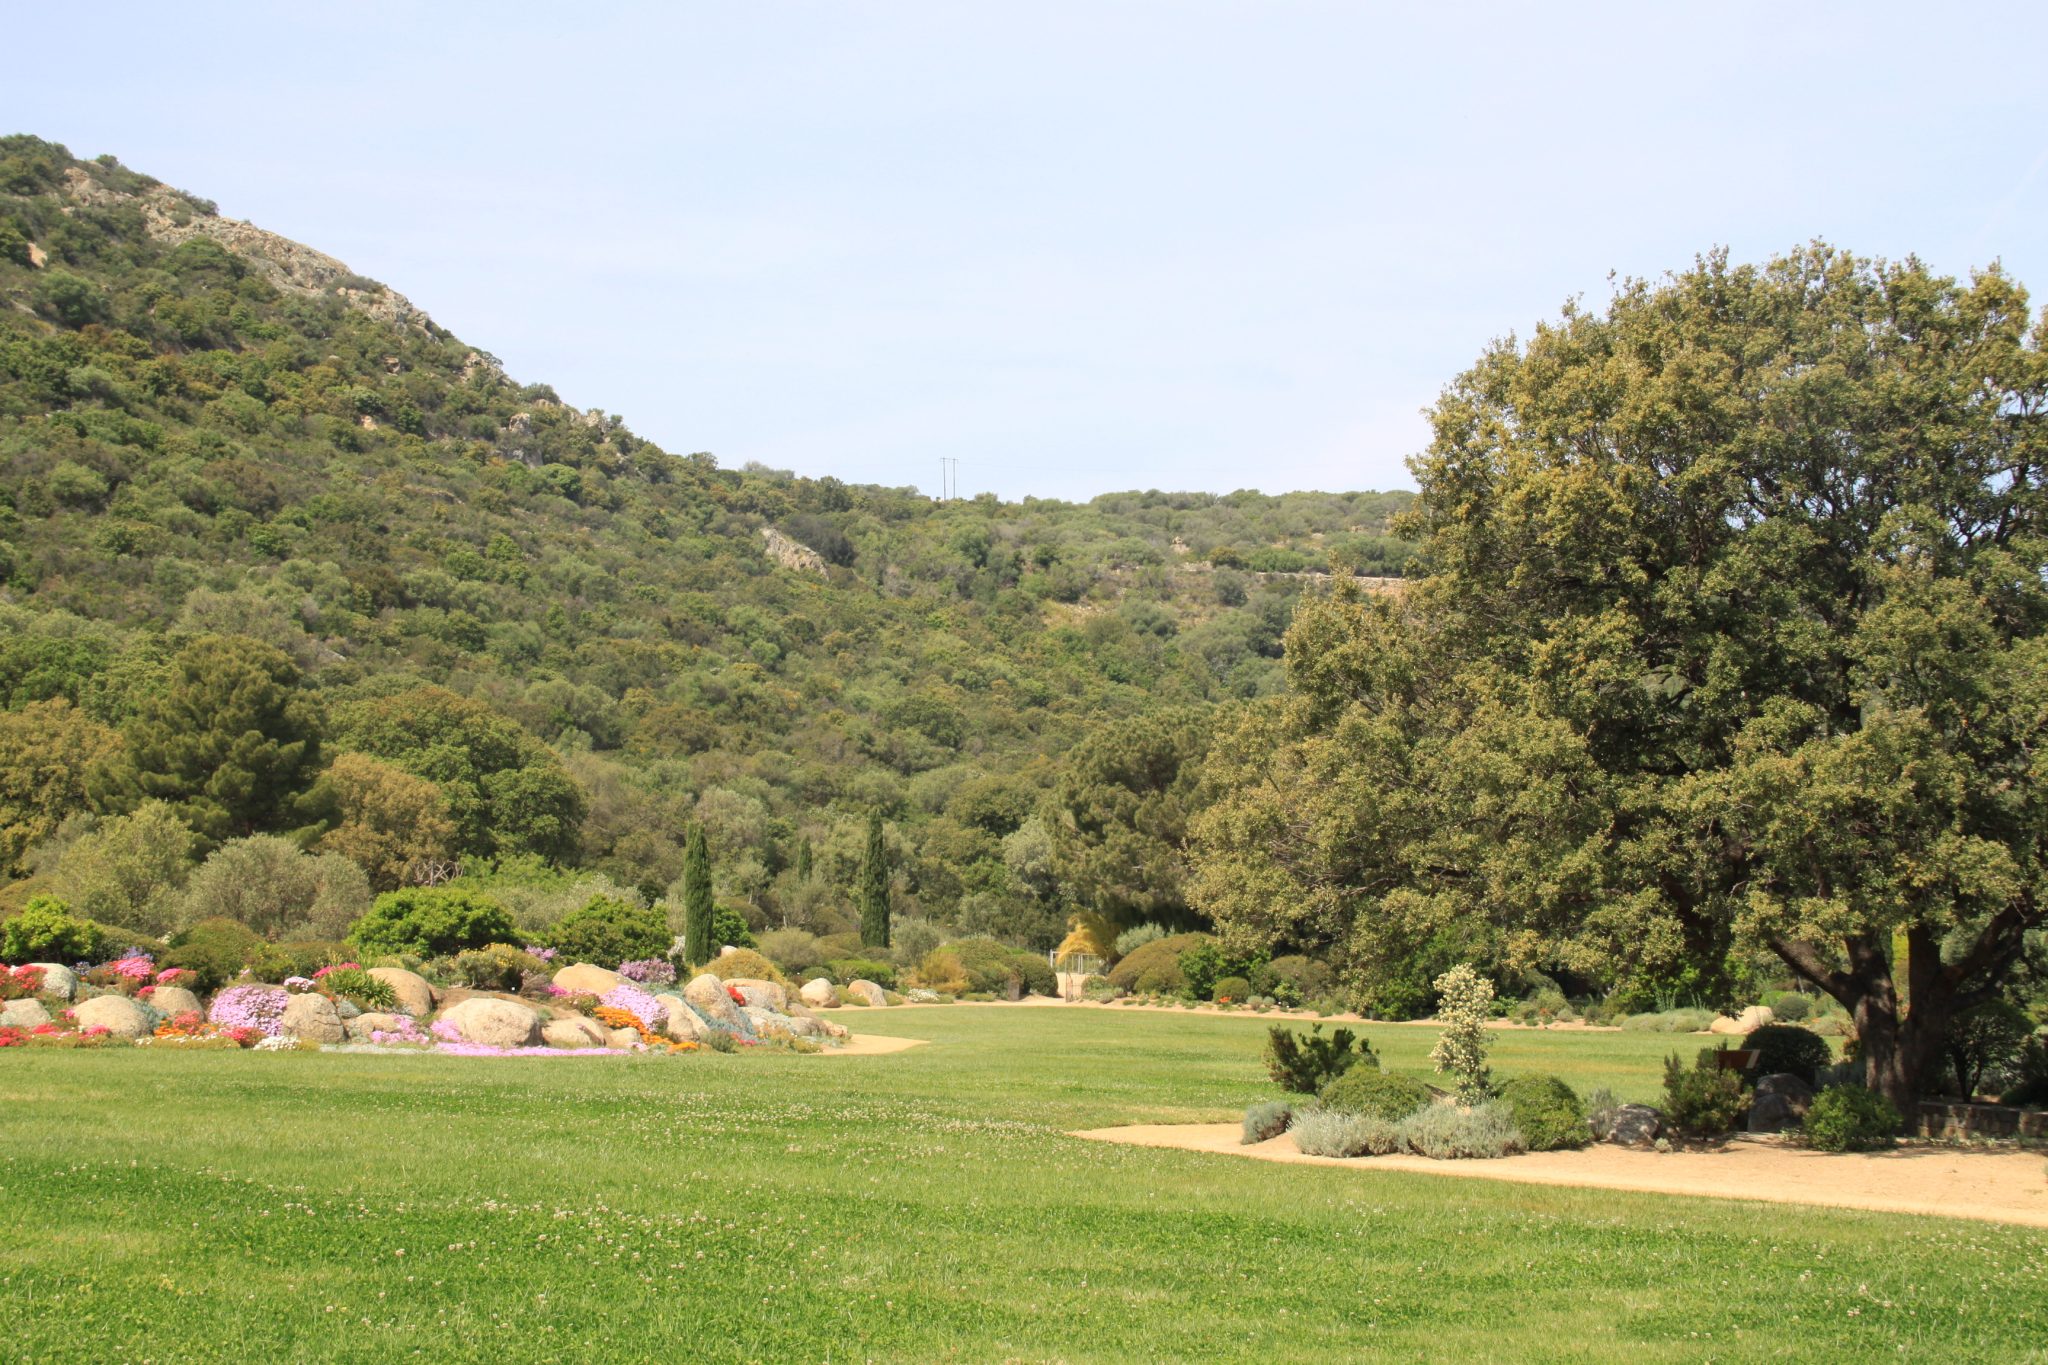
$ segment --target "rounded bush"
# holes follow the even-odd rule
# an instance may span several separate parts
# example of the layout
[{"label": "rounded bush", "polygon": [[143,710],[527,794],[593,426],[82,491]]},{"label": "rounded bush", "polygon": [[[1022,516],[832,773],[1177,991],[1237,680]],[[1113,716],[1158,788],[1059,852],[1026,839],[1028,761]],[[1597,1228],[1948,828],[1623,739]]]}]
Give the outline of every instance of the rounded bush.
[{"label": "rounded bush", "polygon": [[1450,1104],[1430,1104],[1399,1123],[1399,1138],[1407,1150],[1432,1159],[1498,1159],[1527,1149],[1510,1109],[1502,1103],[1490,1102],[1466,1108]]},{"label": "rounded bush", "polygon": [[1018,952],[1013,956],[1012,963],[1026,993],[1045,996],[1056,996],[1058,992],[1057,977],[1052,967],[1039,955],[1029,952]]},{"label": "rounded bush", "polygon": [[1577,1094],[1562,1080],[1549,1076],[1527,1076],[1514,1079],[1501,1088],[1499,1098],[1511,1111],[1528,1150],[1541,1151],[1583,1147],[1588,1143],[1591,1133],[1584,1108]]},{"label": "rounded bush", "polygon": [[193,971],[199,978],[199,991],[208,992],[220,989],[256,961],[265,946],[261,937],[241,922],[224,918],[210,918],[194,924],[172,937],[170,949],[161,957],[160,967]]},{"label": "rounded bush", "polygon": [[786,986],[790,984],[773,962],[756,950],[736,947],[733,951],[719,955],[703,968],[721,980],[743,979],[768,981]]},{"label": "rounded bush", "polygon": [[1174,994],[1186,989],[1187,982],[1177,965],[1163,964],[1152,966],[1138,976],[1135,983],[1135,991],[1140,994]]},{"label": "rounded bush", "polygon": [[1396,1123],[1431,1102],[1432,1096],[1427,1086],[1419,1080],[1360,1066],[1353,1066],[1325,1086],[1319,1097],[1324,1108],[1332,1112],[1367,1116]]},{"label": "rounded bush", "polygon": [[1176,991],[1185,988],[1186,981],[1179,964],[1180,955],[1211,941],[1209,935],[1198,933],[1171,935],[1144,943],[1131,951],[1116,963],[1109,973],[1112,982],[1126,991],[1142,991],[1138,980],[1147,973],[1156,969],[1171,971],[1175,984],[1159,989]]},{"label": "rounded bush", "polygon": [[365,955],[403,954],[421,957],[438,957],[517,938],[519,932],[506,911],[496,901],[468,891],[442,888],[410,888],[382,895],[351,929],[347,940]]},{"label": "rounded bush", "polygon": [[1217,1003],[1244,1003],[1252,994],[1250,982],[1246,978],[1239,976],[1229,976],[1219,979],[1214,985],[1211,999]]},{"label": "rounded bush", "polygon": [[1834,1058],[1827,1041],[1807,1028],[1792,1025],[1768,1024],[1753,1031],[1743,1042],[1743,1048],[1757,1050],[1760,1054],[1752,1073],[1758,1076],[1786,1073],[1798,1076],[1810,1085],[1815,1084],[1820,1070],[1832,1064]]},{"label": "rounded bush", "polygon": [[552,943],[567,960],[588,962],[614,968],[625,962],[666,956],[673,938],[664,911],[598,895],[560,920],[549,933]]},{"label": "rounded bush", "polygon": [[1254,1104],[1247,1109],[1242,1121],[1241,1145],[1251,1145],[1271,1139],[1287,1131],[1294,1117],[1294,1102],[1289,1099]]},{"label": "rounded bush", "polygon": [[1857,1151],[1890,1146],[1903,1123],[1897,1109],[1885,1097],[1859,1084],[1842,1084],[1823,1091],[1815,1098],[1804,1120],[1803,1129],[1807,1142],[1818,1150],[1833,1152]]}]

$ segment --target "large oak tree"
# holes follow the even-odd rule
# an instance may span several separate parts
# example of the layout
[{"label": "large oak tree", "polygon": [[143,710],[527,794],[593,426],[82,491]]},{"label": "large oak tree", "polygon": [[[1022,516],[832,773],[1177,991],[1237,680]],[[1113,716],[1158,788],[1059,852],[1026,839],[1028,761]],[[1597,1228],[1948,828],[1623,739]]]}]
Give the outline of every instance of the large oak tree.
[{"label": "large oak tree", "polygon": [[1209,771],[1225,798],[1198,821],[1194,898],[1240,946],[1326,949],[1363,986],[1427,951],[1488,953],[1501,963],[1710,980],[1732,949],[1763,949],[1851,1010],[1871,1084],[1904,1102],[1935,1076],[1948,1021],[1995,991],[2043,915],[2048,843],[2048,609],[2043,479],[2048,459],[2048,322],[2035,323],[2022,288],[1994,269],[1962,285],[1914,263],[1871,263],[1818,245],[1762,267],[1736,267],[1718,254],[1663,282],[1624,282],[1603,314],[1572,306],[1524,343],[1500,342],[1445,391],[1432,413],[1434,441],[1415,461],[1423,581],[1398,599],[1340,593],[1302,608],[1286,642],[1291,695],[1253,710],[1219,741]]}]

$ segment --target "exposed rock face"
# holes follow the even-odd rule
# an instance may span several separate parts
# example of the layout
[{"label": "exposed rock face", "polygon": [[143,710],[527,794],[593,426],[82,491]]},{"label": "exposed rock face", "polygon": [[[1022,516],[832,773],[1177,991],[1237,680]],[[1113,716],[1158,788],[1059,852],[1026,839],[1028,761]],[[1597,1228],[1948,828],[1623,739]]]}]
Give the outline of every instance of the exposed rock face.
[{"label": "exposed rock face", "polygon": [[713,974],[703,973],[691,980],[683,989],[684,999],[708,1022],[735,1032],[748,1033],[748,1025],[739,1007],[727,992],[725,983]]},{"label": "exposed rock face", "polygon": [[738,989],[748,1005],[763,1008],[778,1013],[786,1013],[789,1004],[788,993],[784,987],[776,983],[758,979],[732,978],[727,981],[728,987]]},{"label": "exposed rock face", "polygon": [[421,975],[399,968],[376,967],[368,969],[367,975],[386,984],[392,989],[398,1008],[407,1014],[422,1019],[433,1012],[434,1004],[432,987]]},{"label": "exposed rock face", "polygon": [[861,978],[848,984],[845,990],[847,996],[874,1008],[888,1005],[886,994],[878,984]]},{"label": "exposed rock face", "polygon": [[119,995],[106,995],[80,1002],[72,1008],[73,1017],[80,1029],[103,1027],[116,1037],[130,1040],[152,1031],[156,1022],[156,1017],[139,1002]]},{"label": "exposed rock face", "polygon": [[553,984],[567,991],[601,996],[617,986],[621,979],[617,972],[586,963],[578,963],[556,971],[552,979]]},{"label": "exposed rock face", "polygon": [[171,1017],[190,1012],[203,1012],[203,1006],[197,995],[185,988],[176,986],[156,986],[150,992],[149,1003]]},{"label": "exposed rock face", "polygon": [[1748,1131],[1752,1133],[1777,1133],[1801,1124],[1814,1098],[1814,1090],[1802,1077],[1788,1073],[1774,1073],[1758,1079],[1748,1119]]},{"label": "exposed rock face", "polygon": [[607,1046],[614,1049],[628,1049],[640,1045],[641,1041],[637,1031],[626,1028],[609,1031]]},{"label": "exposed rock face", "polygon": [[77,993],[78,981],[75,973],[69,967],[53,963],[34,963],[29,965],[39,968],[43,973],[41,993],[67,1000],[75,999]]},{"label": "exposed rock face", "polygon": [[516,1047],[537,1045],[541,1035],[540,1016],[533,1009],[519,1002],[489,997],[473,997],[458,1004],[443,1013],[441,1019],[454,1027],[463,1041],[493,1047]]},{"label": "exposed rock face", "polygon": [[548,1046],[565,1048],[590,1048],[608,1046],[609,1032],[590,1018],[578,1015],[550,1020],[542,1026],[542,1038]]},{"label": "exposed rock face", "polygon": [[344,1030],[350,1040],[369,1043],[373,1032],[392,1032],[404,1029],[412,1021],[408,1015],[384,1012],[369,1012],[344,1021]]},{"label": "exposed rock face", "polygon": [[1617,1112],[1607,1142],[1626,1147],[1646,1147],[1652,1145],[1663,1129],[1662,1114],[1652,1107],[1636,1104],[1623,1105]]},{"label": "exposed rock face", "polygon": [[666,994],[655,997],[668,1007],[664,1018],[663,1031],[671,1040],[679,1042],[692,1042],[701,1041],[709,1030],[703,1019],[682,997],[671,994]]},{"label": "exposed rock face", "polygon": [[0,1006],[0,1026],[22,1029],[30,1029],[52,1021],[48,1011],[41,1001],[34,998],[24,998],[6,1002]]},{"label": "exposed rock face", "polygon": [[103,205],[131,204],[139,209],[150,237],[173,244],[204,236],[248,261],[268,282],[281,291],[306,296],[335,295],[351,307],[382,321],[432,335],[442,334],[429,317],[398,293],[354,274],[339,260],[243,221],[224,218],[199,206],[168,186],[158,185],[133,195],[109,189],[75,166],[66,173],[66,189],[82,202]]},{"label": "exposed rock face", "polygon": [[322,1044],[341,1043],[346,1035],[342,1020],[333,1001],[317,993],[294,994],[288,1002],[282,1015],[280,1027],[284,1035],[306,1041]]},{"label": "exposed rock face", "polygon": [[836,987],[827,978],[817,977],[801,986],[800,995],[805,1004],[814,1008],[836,1008],[839,1004],[839,995]]},{"label": "exposed rock face", "polygon": [[770,527],[763,527],[761,531],[768,556],[782,567],[793,571],[814,573],[827,577],[827,568],[822,556],[810,548]]}]

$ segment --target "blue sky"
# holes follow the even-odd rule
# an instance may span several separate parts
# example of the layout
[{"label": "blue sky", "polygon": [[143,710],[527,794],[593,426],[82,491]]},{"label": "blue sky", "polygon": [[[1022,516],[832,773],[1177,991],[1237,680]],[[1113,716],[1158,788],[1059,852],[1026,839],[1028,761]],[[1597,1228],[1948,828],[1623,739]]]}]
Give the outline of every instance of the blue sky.
[{"label": "blue sky", "polygon": [[61,6],[16,7],[6,23],[16,59],[0,92],[0,124],[121,159],[402,290],[446,326],[577,405],[614,411],[669,450],[935,490],[941,456],[957,457],[963,491],[1078,498],[1118,489],[1407,487],[1404,459],[1427,440],[1421,408],[1496,335],[1526,330],[1571,295],[1603,299],[1610,272],[1656,275],[1719,243],[1756,260],[1814,237],[1959,273],[1995,260],[2048,297],[2048,7],[2033,5],[1390,6],[1304,3],[749,3],[629,5],[96,5],[88,32]]}]

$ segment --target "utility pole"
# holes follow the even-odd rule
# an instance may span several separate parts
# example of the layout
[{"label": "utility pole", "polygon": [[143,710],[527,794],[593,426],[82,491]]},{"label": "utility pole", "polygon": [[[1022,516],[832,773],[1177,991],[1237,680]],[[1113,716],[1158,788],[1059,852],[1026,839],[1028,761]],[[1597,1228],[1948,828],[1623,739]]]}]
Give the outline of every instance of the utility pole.
[{"label": "utility pole", "polygon": [[941,457],[942,475],[942,486],[941,501],[955,500],[959,496],[957,471],[958,459],[953,457]]}]

